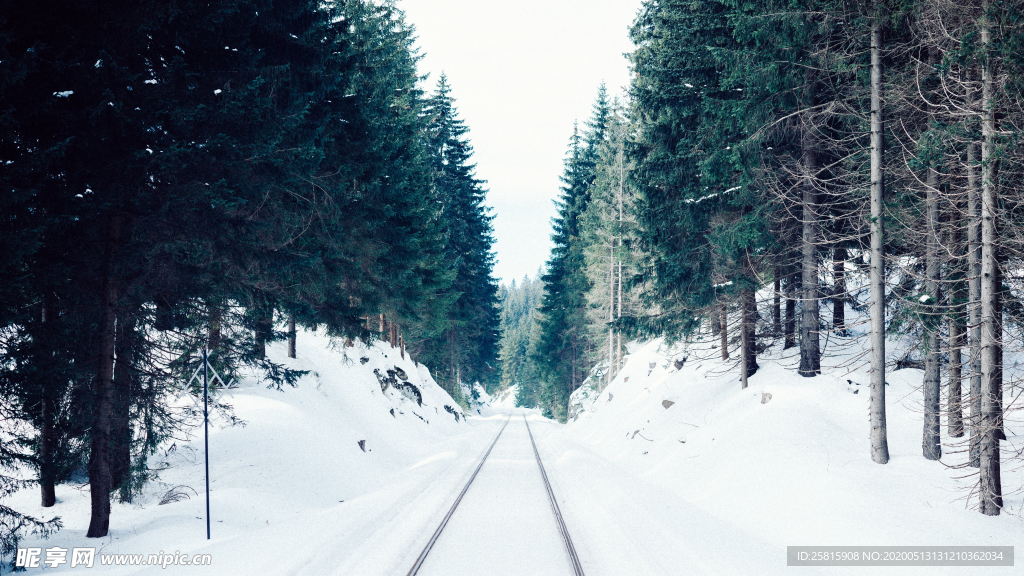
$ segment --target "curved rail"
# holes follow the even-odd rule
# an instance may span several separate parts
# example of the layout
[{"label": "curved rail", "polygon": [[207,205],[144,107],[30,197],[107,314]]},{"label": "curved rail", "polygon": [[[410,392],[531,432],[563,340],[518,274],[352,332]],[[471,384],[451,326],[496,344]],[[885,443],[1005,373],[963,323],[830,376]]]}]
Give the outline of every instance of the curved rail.
[{"label": "curved rail", "polygon": [[541,472],[552,509],[554,514],[567,551],[570,557],[575,576],[584,576],[581,564],[575,550],[568,531],[554,495],[543,465],[525,414],[523,412],[523,417],[530,437],[536,460]]},{"label": "curved rail", "polygon": [[471,485],[496,444],[501,435],[511,418],[511,414],[502,427],[475,470],[449,511],[440,524],[408,573],[408,576],[415,576],[425,560],[430,551]]}]

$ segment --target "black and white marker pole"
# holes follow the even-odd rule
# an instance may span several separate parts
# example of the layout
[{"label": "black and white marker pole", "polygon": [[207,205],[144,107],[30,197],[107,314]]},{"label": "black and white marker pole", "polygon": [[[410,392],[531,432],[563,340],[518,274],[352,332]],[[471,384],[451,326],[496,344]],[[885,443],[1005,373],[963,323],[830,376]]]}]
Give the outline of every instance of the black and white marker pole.
[{"label": "black and white marker pole", "polygon": [[[210,492],[209,453],[209,385],[217,382],[221,389],[231,388],[235,381],[226,384],[210,363],[208,350],[204,349],[202,353],[202,365],[197,368],[182,390],[182,394],[189,394],[193,383],[197,380],[202,370],[203,394],[204,441],[205,476],[206,492],[206,507],[207,539],[211,539]],[[199,402],[197,397],[191,406],[194,410]]]},{"label": "black and white marker pole", "polygon": [[208,350],[204,349],[203,354],[203,364],[204,378],[203,382],[204,408],[204,445],[206,496],[206,511],[207,533],[207,540],[211,538],[210,498],[209,463],[208,421],[208,373],[209,369],[208,354]]}]

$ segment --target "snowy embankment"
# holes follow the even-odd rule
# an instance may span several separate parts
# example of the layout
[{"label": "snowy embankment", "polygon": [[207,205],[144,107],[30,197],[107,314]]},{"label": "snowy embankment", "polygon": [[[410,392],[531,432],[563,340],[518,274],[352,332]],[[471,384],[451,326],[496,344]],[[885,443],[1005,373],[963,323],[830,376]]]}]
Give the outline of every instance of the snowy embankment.
[{"label": "snowy embankment", "polygon": [[[868,368],[859,342],[832,337],[822,376],[807,379],[796,375],[797,349],[781,351],[778,344],[759,357],[760,369],[741,391],[736,360],[722,361],[710,342],[667,348],[661,340],[634,346],[622,371],[604,391],[580,390],[574,399],[582,412],[558,434],[545,439],[547,450],[561,453],[559,460],[564,488],[590,492],[614,506],[620,498],[607,471],[600,478],[580,471],[597,455],[621,468],[619,485],[632,486],[634,502],[619,503],[623,512],[635,517],[650,516],[651,526],[639,521],[618,540],[592,526],[585,528],[608,542],[591,552],[595,567],[616,562],[613,550],[628,538],[659,542],[645,559],[651,568],[630,573],[701,573],[761,573],[786,572],[786,545],[995,545],[1024,547],[1023,499],[1019,489],[1024,483],[1020,461],[1004,464],[1003,487],[1006,495],[1004,514],[993,519],[968,508],[965,502],[976,477],[976,470],[948,468],[965,462],[964,439],[949,439],[943,427],[944,455],[940,463],[922,457],[922,371],[909,368],[887,374],[889,464],[879,465],[871,462],[868,439]],[[825,568],[826,573],[917,574],[1013,573],[1020,568],[877,568]],[[1024,436],[1020,423],[1008,423],[1008,444],[1019,447]],[[577,514],[593,516],[580,498]],[[595,574],[625,573],[598,569]],[[613,515],[607,522],[624,523]]]},{"label": "snowy embankment", "polygon": [[488,404],[492,409],[505,410],[512,410],[516,409],[516,398],[518,390],[518,385],[513,385],[507,389],[488,398]]},{"label": "snowy embankment", "polygon": [[[291,368],[310,371],[294,389],[273,390],[251,378],[219,396],[246,425],[229,426],[224,417],[213,414],[210,432],[210,463],[212,540],[206,541],[202,428],[189,430],[189,437],[167,442],[148,464],[159,474],[132,503],[114,503],[109,537],[98,539],[84,538],[89,519],[89,485],[65,484],[58,486],[56,507],[41,509],[37,490],[24,490],[9,505],[42,518],[62,517],[65,528],[47,540],[27,539],[22,547],[97,547],[94,572],[116,574],[164,572],[151,566],[100,566],[100,555],[142,554],[212,554],[212,566],[170,566],[166,569],[179,574],[376,574],[404,573],[418,552],[408,546],[433,530],[447,506],[503,417],[479,418],[468,424],[459,405],[433,381],[428,371],[386,344],[344,346],[321,333],[299,332],[297,360],[288,359],[283,341],[269,346],[268,357]],[[71,570],[70,561],[45,573]],[[194,400],[183,398],[180,405],[191,406]]]},{"label": "snowy embankment", "polygon": [[[722,361],[709,342],[668,349],[660,340],[633,347],[622,371],[605,390],[577,393],[579,417],[564,427],[526,410],[554,492],[587,576],[802,574],[929,574],[1014,573],[1015,568],[787,568],[786,545],[1024,545],[1021,494],[1006,497],[1006,514],[990,519],[964,507],[973,478],[957,480],[968,471],[945,468],[964,460],[948,446],[941,464],[921,457],[921,371],[907,369],[888,374],[889,465],[874,465],[868,453],[867,375],[858,341],[831,339],[822,376],[804,379],[795,374],[795,352],[771,348],[759,357],[761,368],[742,391],[734,361]],[[284,342],[269,347],[271,359],[309,372],[295,389],[271,390],[250,378],[220,396],[247,425],[230,427],[220,414],[214,417],[210,435],[212,540],[206,541],[201,428],[165,445],[149,465],[163,470],[134,502],[114,504],[110,537],[85,539],[89,516],[88,485],[61,484],[55,508],[40,509],[36,490],[19,492],[10,504],[38,517],[62,516],[66,527],[49,540],[27,540],[23,547],[97,547],[96,574],[327,574],[369,576],[407,573],[509,414],[520,419],[512,390],[490,397],[481,391],[468,420],[427,372],[386,345],[344,347],[321,334],[302,333],[297,360],[286,359]],[[433,559],[438,573],[522,574],[520,558],[558,557],[564,553],[560,540],[523,527],[519,492],[543,502],[543,487],[536,478],[503,488],[511,462],[500,450],[512,450],[530,464],[526,439],[510,433],[480,478],[495,477],[498,489],[488,491],[484,480],[472,489],[445,545],[454,553]],[[100,555],[126,560],[160,553],[211,554],[212,566],[100,566]],[[1003,477],[1006,492],[1024,484],[1022,472],[1007,465]],[[569,574],[567,563],[551,561],[551,574]],[[79,571],[68,564],[30,571]],[[1009,427],[1010,442],[1020,445],[1021,429]]]}]

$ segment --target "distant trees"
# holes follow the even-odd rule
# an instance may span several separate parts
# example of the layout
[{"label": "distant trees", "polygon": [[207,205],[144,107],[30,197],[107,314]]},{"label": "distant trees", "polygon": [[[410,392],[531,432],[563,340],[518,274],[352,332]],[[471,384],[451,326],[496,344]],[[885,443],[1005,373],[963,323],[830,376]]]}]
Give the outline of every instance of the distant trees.
[{"label": "distant trees", "polygon": [[[396,346],[408,339],[435,373],[454,365],[463,378],[489,378],[495,364],[497,316],[489,221],[480,185],[467,162],[471,151],[444,85],[431,100],[419,91],[412,32],[395,6],[354,0],[343,2],[221,0],[212,2],[143,3],[4,0],[0,5],[0,215],[0,272],[0,392],[4,433],[15,440],[0,451],[0,471],[23,464],[37,468],[43,506],[54,505],[54,487],[76,469],[88,467],[92,500],[91,538],[108,534],[111,493],[129,501],[146,478],[145,458],[183,422],[167,405],[167,392],[195,369],[202,346],[229,372],[243,363],[262,370],[273,384],[293,383],[299,374],[264,358],[266,342],[286,336],[276,326],[321,326],[340,336],[368,338],[385,329]],[[33,520],[5,507],[0,513],[4,527],[33,527]],[[0,492],[20,485],[2,475]]]},{"label": "distant trees", "polygon": [[621,322],[626,314],[635,313],[645,305],[638,301],[636,285],[644,283],[637,273],[638,259],[636,212],[637,193],[630,175],[633,167],[628,151],[635,130],[622,103],[609,99],[606,89],[602,84],[584,129],[575,126],[564,165],[561,193],[557,201],[558,214],[554,222],[554,248],[541,279],[543,292],[526,363],[534,370],[535,386],[528,395],[520,388],[521,404],[538,406],[550,417],[565,419],[570,394],[588,380],[610,382],[622,364],[625,349]]},{"label": "distant trees", "polygon": [[500,320],[501,337],[499,355],[500,380],[494,389],[504,390],[518,385],[516,401],[517,406],[539,406],[540,382],[534,359],[534,352],[539,336],[538,310],[544,291],[543,283],[540,279],[541,274],[539,270],[536,278],[525,277],[519,282],[514,281],[508,285],[503,285],[499,288]]}]

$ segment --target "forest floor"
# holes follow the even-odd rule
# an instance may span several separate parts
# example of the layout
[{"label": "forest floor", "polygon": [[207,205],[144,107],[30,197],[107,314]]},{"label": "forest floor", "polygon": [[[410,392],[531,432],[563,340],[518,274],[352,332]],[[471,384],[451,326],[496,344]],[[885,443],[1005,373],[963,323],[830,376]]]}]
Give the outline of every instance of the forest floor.
[{"label": "forest floor", "polygon": [[[342,347],[321,334],[299,333],[299,359],[287,360],[282,342],[270,347],[270,358],[310,372],[295,389],[271,390],[251,379],[220,397],[246,425],[229,426],[222,415],[215,416],[210,437],[212,540],[206,540],[202,430],[168,443],[150,463],[159,477],[130,503],[115,503],[108,538],[85,539],[90,498],[85,480],[59,486],[57,507],[43,510],[35,490],[18,493],[10,504],[33,515],[62,517],[66,527],[48,540],[27,539],[25,547],[98,547],[95,574],[331,574],[364,576],[406,574],[510,414],[513,418],[419,574],[566,575],[573,573],[545,496],[520,413],[525,412],[584,571],[589,576],[700,574],[930,574],[1013,573],[1020,568],[798,568],[785,566],[787,545],[1014,545],[1024,550],[1021,461],[1004,466],[1005,514],[991,519],[970,509],[971,470],[949,468],[965,459],[951,444],[940,463],[921,457],[921,370],[905,369],[888,375],[889,463],[874,465],[868,452],[867,373],[859,342],[831,339],[822,376],[806,379],[795,375],[793,350],[767,349],[747,389],[741,390],[734,361],[722,361],[710,342],[668,348],[661,340],[633,346],[623,369],[604,391],[583,389],[576,397],[583,414],[565,426],[512,406],[508,398],[475,407],[469,420],[423,369],[385,345]],[[113,563],[160,554],[211,554],[212,566],[101,565],[101,556]],[[388,386],[384,392],[374,372],[400,371],[421,394],[422,404],[404,387]],[[1021,425],[1010,423],[1006,446],[1021,446]],[[51,573],[86,571],[66,565],[27,571]]]}]

